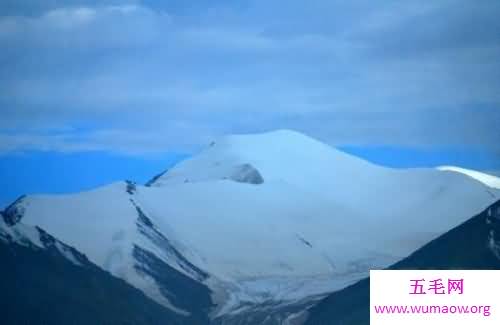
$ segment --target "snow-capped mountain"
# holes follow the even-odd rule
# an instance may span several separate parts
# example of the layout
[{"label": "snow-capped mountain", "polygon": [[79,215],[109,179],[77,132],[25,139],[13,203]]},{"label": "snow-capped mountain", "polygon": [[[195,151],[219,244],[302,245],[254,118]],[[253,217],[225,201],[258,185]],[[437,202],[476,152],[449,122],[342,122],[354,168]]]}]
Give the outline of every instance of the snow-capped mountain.
[{"label": "snow-capped mountain", "polygon": [[187,314],[210,309],[215,303],[211,316],[217,318],[234,315],[259,305],[278,302],[282,305],[291,304],[342,288],[365,276],[370,268],[386,267],[485,208],[500,197],[500,191],[461,173],[431,169],[393,169],[377,166],[349,155],[299,133],[283,130],[263,134],[230,136],[213,141],[205,150],[155,178],[144,187],[128,182],[120,182],[88,192],[68,195],[40,195],[23,197],[3,213],[13,224],[21,220],[24,224],[41,227],[57,238],[86,254],[91,261],[137,288],[159,303],[180,314]]}]

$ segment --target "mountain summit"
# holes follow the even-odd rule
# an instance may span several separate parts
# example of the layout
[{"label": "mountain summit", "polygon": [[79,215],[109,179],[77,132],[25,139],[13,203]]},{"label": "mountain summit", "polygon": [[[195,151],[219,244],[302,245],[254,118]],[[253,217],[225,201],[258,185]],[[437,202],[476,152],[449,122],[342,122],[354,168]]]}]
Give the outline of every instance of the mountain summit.
[{"label": "mountain summit", "polygon": [[337,150],[321,142],[297,132],[288,130],[279,130],[260,134],[236,135],[226,136],[214,141],[204,150],[199,154],[178,164],[151,183],[151,186],[162,186],[185,182],[196,182],[226,179],[239,181],[238,175],[251,170],[248,174],[260,175],[261,181],[252,182],[252,176],[247,183],[255,183],[287,181],[299,184],[300,186],[311,185],[317,186],[319,181],[329,174],[343,172],[347,170],[364,170],[371,167],[377,169],[377,167],[365,161]]}]

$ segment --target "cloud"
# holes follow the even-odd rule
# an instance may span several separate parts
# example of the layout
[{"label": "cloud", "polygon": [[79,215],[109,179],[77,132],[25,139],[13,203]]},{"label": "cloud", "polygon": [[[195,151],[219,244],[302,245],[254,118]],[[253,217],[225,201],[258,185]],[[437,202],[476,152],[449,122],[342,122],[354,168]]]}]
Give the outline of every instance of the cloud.
[{"label": "cloud", "polygon": [[168,15],[163,12],[155,12],[147,8],[135,5],[115,5],[117,6],[59,8],[50,10],[36,17],[16,16],[0,17],[0,42],[14,50],[18,50],[24,52],[42,50],[58,55],[54,51],[63,51],[72,54],[78,51],[87,52],[128,48],[151,45],[151,41],[158,38],[161,30],[167,29],[170,22]]},{"label": "cloud", "polygon": [[97,4],[92,2],[76,2],[70,6],[35,7],[21,4],[0,18],[0,47],[5,48],[0,54],[0,151],[42,148],[46,150],[103,150],[133,153],[163,151],[181,147],[193,148],[214,135],[238,132],[255,132],[284,127],[294,128],[336,145],[350,144],[428,146],[480,146],[492,151],[500,151],[496,126],[500,121],[500,44],[499,5],[494,1],[475,2],[452,0],[435,1],[431,3],[390,1],[376,3],[361,1],[267,1],[255,0],[243,3],[232,3],[195,1],[189,6],[176,1],[168,5],[158,1]]}]

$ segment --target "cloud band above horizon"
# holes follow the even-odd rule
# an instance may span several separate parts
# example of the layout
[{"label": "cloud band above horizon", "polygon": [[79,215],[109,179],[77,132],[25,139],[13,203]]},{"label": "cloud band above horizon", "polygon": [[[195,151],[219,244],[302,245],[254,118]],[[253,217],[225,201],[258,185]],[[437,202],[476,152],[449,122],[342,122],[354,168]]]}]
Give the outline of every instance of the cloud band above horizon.
[{"label": "cloud band above horizon", "polygon": [[426,2],[370,1],[270,1],[255,0],[246,2],[172,2],[166,5],[159,1],[135,2],[108,1],[104,4],[91,1],[66,1],[35,4],[31,1],[7,2],[0,6],[0,62],[0,152],[31,150],[74,151],[99,150],[137,155],[194,148],[220,134],[256,132],[280,128],[296,129],[333,145],[399,146],[414,147],[472,147],[500,154],[500,6],[498,1],[477,2],[453,0]]}]

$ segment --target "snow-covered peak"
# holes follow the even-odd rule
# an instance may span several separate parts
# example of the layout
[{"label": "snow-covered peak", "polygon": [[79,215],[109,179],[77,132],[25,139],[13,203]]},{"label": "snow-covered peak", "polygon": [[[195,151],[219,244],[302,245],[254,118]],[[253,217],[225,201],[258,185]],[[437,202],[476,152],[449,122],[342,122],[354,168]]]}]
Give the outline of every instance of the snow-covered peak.
[{"label": "snow-covered peak", "polygon": [[280,184],[324,198],[339,208],[343,207],[355,214],[366,215],[380,209],[384,214],[396,214],[402,211],[415,208],[415,197],[425,197],[424,193],[437,193],[442,190],[461,192],[464,197],[469,196],[468,200],[474,201],[476,195],[489,197],[487,189],[468,177],[457,173],[447,173],[434,169],[395,169],[379,166],[344,152],[298,132],[287,130],[280,130],[259,134],[232,135],[223,137],[213,142],[200,153],[178,164],[151,183],[151,187],[169,187],[184,184],[222,182],[237,182],[260,187]]},{"label": "snow-covered peak", "polygon": [[500,178],[489,174],[477,171],[459,167],[453,166],[441,166],[436,168],[443,171],[449,171],[464,174],[470,177],[479,181],[488,186],[493,188],[500,189]]},{"label": "snow-covered peak", "polygon": [[279,130],[260,134],[232,135],[226,136],[214,141],[200,153],[178,164],[151,183],[150,186],[160,186],[184,183],[217,180],[230,180],[255,184],[277,181],[303,185],[309,183],[317,187],[317,182],[334,174],[338,175],[347,172],[348,174],[357,173],[363,170],[379,169],[379,167],[353,156],[349,155],[312,138],[295,131],[285,130]]}]

